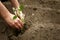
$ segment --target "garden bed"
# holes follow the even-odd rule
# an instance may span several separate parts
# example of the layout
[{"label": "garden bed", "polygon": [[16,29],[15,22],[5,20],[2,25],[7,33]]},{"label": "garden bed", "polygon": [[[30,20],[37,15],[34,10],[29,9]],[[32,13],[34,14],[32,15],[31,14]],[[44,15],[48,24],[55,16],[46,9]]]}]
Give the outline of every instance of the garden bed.
[{"label": "garden bed", "polygon": [[[24,4],[24,9],[23,12],[26,15],[25,20],[26,20],[26,27],[28,28],[21,34],[22,33],[15,30],[14,31],[12,31],[14,29],[8,28],[9,25],[6,25],[6,23],[5,22],[0,22],[0,27],[3,27],[1,28],[1,31],[2,29],[5,29],[5,28],[8,29],[5,32],[0,32],[3,33],[2,35],[5,34],[6,38],[4,37],[5,38],[4,40],[6,39],[7,40],[10,39],[10,40],[60,40],[60,11],[59,11],[59,8],[60,6],[58,6],[58,8],[57,8],[57,5],[59,5],[58,3],[59,3],[59,0],[57,1],[55,0],[57,3],[54,4],[52,0],[52,4],[55,5],[55,6],[52,6],[52,5],[48,5],[48,6],[46,6],[48,2],[48,0],[46,0],[45,2],[43,1],[45,4],[41,3],[41,5],[37,1],[36,4],[31,0],[32,4],[29,4],[27,3],[27,4]],[[6,6],[10,8],[11,11],[11,7],[9,7],[8,3]],[[17,33],[18,35],[16,36]],[[57,4],[56,6],[55,4]],[[13,33],[16,33],[16,34]],[[44,5],[46,5],[44,6]],[[3,24],[5,24],[3,25]],[[27,2],[27,1],[26,1]],[[50,2],[51,2],[51,1]],[[47,2],[47,3],[46,3]],[[50,7],[51,6],[51,7]],[[3,30],[4,31],[4,30]],[[15,31],[15,32],[14,31]]]}]

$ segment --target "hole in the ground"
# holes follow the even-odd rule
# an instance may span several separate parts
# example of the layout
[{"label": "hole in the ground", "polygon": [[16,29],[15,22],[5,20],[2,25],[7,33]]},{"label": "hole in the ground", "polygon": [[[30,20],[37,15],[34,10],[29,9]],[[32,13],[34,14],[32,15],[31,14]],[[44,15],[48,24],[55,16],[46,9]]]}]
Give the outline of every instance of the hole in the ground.
[{"label": "hole in the ground", "polygon": [[14,35],[17,36],[20,34],[22,35],[28,28],[27,29],[27,24],[24,24],[24,25],[23,29],[19,30],[15,29],[14,31]]},{"label": "hole in the ground", "polygon": [[38,8],[33,8],[34,11],[38,10],[36,9]]}]

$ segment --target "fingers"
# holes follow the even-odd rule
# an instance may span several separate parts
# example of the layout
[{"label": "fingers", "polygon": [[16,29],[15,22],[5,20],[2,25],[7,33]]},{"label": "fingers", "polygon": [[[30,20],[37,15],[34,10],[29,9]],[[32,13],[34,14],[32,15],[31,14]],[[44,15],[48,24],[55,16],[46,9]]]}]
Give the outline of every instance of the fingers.
[{"label": "fingers", "polygon": [[19,26],[15,24],[15,25],[13,26],[19,30],[21,28],[17,27]]},{"label": "fingers", "polygon": [[21,28],[22,27],[20,23],[18,22],[19,21],[15,22],[15,25],[19,27],[17,28]]},{"label": "fingers", "polygon": [[20,26],[22,29],[23,25],[23,24],[21,20],[18,20],[18,23],[22,26]]},{"label": "fingers", "polygon": [[12,22],[10,26],[15,29],[20,29],[17,24],[18,23],[13,22],[13,24]]},{"label": "fingers", "polygon": [[17,29],[21,29],[23,26],[23,24],[21,20],[17,19],[14,21],[14,25]]}]

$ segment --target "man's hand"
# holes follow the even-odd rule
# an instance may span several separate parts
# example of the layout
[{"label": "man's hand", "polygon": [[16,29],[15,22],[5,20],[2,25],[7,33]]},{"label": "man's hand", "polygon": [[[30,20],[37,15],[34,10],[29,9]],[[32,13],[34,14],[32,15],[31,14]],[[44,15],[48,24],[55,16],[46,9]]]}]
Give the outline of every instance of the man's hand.
[{"label": "man's hand", "polygon": [[5,20],[11,27],[19,29],[22,28],[23,24],[21,20],[18,18],[14,20],[13,21],[13,17],[14,15],[10,13],[4,5],[0,2],[0,12],[1,18],[2,16]]},{"label": "man's hand", "polygon": [[16,28],[19,29],[23,27],[23,23],[22,22],[18,17],[14,20],[13,21],[13,16],[15,15],[11,14],[5,18],[5,20],[12,28]]},{"label": "man's hand", "polygon": [[18,0],[10,0],[11,3],[13,7],[18,8],[20,4],[19,4]]}]

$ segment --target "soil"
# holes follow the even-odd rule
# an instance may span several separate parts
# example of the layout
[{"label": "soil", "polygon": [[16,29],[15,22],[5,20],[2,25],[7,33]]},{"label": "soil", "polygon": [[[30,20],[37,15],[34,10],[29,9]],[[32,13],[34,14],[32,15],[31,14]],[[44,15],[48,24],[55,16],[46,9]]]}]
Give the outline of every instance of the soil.
[{"label": "soil", "polygon": [[[25,17],[26,23],[25,27],[23,31],[20,30],[20,31],[15,30],[8,27],[10,25],[7,25],[5,21],[1,19],[0,22],[0,28],[1,26],[0,31],[1,33],[0,34],[1,35],[0,38],[2,40],[60,40],[60,0],[21,0],[20,3],[23,4],[24,4],[24,8],[23,13],[27,16]],[[9,2],[8,1],[8,5],[6,2],[4,3],[6,6],[10,11],[11,13],[12,11],[11,6]]]}]

